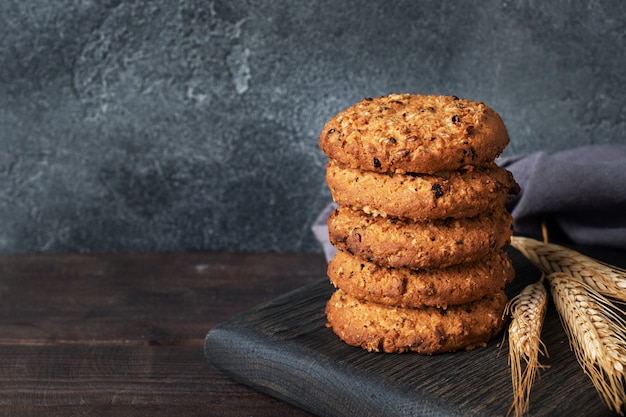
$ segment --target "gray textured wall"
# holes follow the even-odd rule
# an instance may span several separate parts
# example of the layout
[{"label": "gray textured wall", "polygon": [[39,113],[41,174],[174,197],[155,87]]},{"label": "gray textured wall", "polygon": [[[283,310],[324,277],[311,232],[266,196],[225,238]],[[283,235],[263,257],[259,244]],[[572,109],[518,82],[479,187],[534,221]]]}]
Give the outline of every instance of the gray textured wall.
[{"label": "gray textured wall", "polygon": [[399,92],[454,94],[485,102],[502,114],[513,141],[504,155],[625,141],[625,1],[399,1],[156,1],[12,0],[0,2],[0,253],[57,252],[235,250],[320,251],[308,227],[330,198],[324,182],[325,158],[317,148],[317,137],[327,118],[364,97]]}]

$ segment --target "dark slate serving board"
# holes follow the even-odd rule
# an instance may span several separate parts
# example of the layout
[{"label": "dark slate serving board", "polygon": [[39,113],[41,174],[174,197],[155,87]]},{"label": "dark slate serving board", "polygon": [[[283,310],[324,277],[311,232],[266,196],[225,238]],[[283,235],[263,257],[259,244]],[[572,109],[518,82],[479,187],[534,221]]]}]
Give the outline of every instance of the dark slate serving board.
[{"label": "dark slate serving board", "polygon": [[[326,277],[320,281],[287,294],[238,316],[209,331],[205,343],[205,354],[208,361],[235,380],[321,416],[505,416],[513,399],[507,353],[508,345],[498,337],[485,348],[428,357],[413,353],[397,354],[370,353],[343,343],[325,325],[324,307],[333,290]],[[554,307],[550,304],[541,338],[547,346],[549,356],[541,359],[541,363],[550,367],[542,370],[532,390],[530,416],[614,416],[601,401],[593,386],[576,361]],[[517,279],[506,289],[511,297],[525,285],[539,279],[540,273],[514,249],[508,249],[517,271]],[[624,253],[591,251],[605,261],[624,266]]]}]

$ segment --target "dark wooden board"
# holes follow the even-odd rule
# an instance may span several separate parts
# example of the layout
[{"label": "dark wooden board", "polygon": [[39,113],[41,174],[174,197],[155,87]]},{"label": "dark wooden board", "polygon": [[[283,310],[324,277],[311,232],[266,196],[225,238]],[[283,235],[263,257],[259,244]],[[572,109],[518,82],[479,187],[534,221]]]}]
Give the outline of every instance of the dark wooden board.
[{"label": "dark wooden board", "polygon": [[[413,353],[394,355],[368,352],[342,343],[325,324],[324,307],[333,290],[327,279],[322,279],[237,316],[209,331],[205,340],[205,355],[209,362],[235,380],[321,416],[505,416],[512,401],[512,393],[506,341],[501,350],[502,339],[493,340],[486,348],[427,357]],[[614,415],[604,406],[590,381],[576,362],[554,307],[550,304],[542,337],[550,355],[540,361],[550,367],[542,371],[532,390],[530,416],[607,416]],[[508,248],[516,268],[517,278],[506,290],[511,297],[525,285],[539,279],[540,273],[515,250]],[[591,249],[585,251],[606,261],[623,266],[625,257],[622,252]]]}]

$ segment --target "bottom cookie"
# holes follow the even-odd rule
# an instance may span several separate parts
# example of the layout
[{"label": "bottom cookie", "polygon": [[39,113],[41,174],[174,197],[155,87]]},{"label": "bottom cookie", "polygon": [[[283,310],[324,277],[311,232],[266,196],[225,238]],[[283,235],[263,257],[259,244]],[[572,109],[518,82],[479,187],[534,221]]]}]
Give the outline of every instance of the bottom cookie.
[{"label": "bottom cookie", "polygon": [[360,300],[338,289],[332,295],[326,306],[327,325],[348,345],[360,347],[372,352],[400,353],[410,351],[428,355],[465,349],[470,350],[477,347],[481,347],[501,331],[504,325],[503,314],[508,299],[504,292],[464,305],[449,307],[445,310],[431,307],[420,309],[389,306]]}]

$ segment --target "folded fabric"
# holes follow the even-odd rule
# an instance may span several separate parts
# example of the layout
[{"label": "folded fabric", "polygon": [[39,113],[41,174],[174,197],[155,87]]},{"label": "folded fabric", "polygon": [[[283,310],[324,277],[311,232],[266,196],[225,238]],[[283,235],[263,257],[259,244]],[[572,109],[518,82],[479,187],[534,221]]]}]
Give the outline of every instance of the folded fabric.
[{"label": "folded fabric", "polygon": [[[575,244],[601,246],[626,249],[626,145],[616,144],[587,146],[552,153],[538,152],[516,157],[499,158],[496,163],[512,172],[522,191],[507,206],[515,221],[515,234],[542,239],[542,223],[548,227],[550,237],[569,241]],[[326,220],[337,204],[329,203],[313,224],[312,229],[323,249],[327,260],[332,259],[336,250],[329,242]]]},{"label": "folded fabric", "polygon": [[497,161],[499,165],[511,171],[521,188],[521,192],[508,206],[515,220],[515,234],[541,238],[541,223],[545,223],[551,232],[576,244],[612,247],[622,249],[626,248],[626,145],[620,144],[586,146],[552,153],[538,152],[519,157],[503,158]]},{"label": "folded fabric", "polygon": [[327,221],[330,214],[336,209],[337,205],[336,203],[329,203],[319,214],[311,228],[316,238],[322,247],[326,261],[329,262],[334,256],[337,250],[334,246],[332,246],[329,239]]}]

